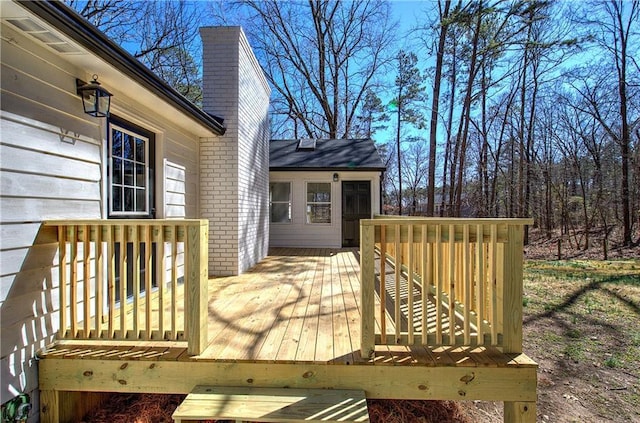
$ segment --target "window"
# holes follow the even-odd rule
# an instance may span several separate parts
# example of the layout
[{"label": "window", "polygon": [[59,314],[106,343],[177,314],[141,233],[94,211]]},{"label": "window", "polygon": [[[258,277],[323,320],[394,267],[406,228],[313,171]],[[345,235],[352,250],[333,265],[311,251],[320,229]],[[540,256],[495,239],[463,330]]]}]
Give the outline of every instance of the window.
[{"label": "window", "polygon": [[[108,185],[107,190],[108,218],[154,218],[154,174],[155,152],[155,138],[153,133],[115,116],[110,116],[108,127]],[[114,242],[115,264],[115,301],[121,301],[120,294],[120,286],[126,274],[126,287],[127,299],[133,295],[134,266],[136,261],[134,255],[134,245],[131,241],[123,245],[119,242]],[[156,271],[156,246],[153,242],[151,251],[152,263],[151,269],[146,269],[146,264],[143,259],[138,270],[140,281],[144,280],[146,271],[151,272],[152,287],[157,287]],[[139,243],[139,256],[144,257],[146,247],[144,243]],[[120,269],[121,254],[126,257],[126,268]],[[139,291],[144,293],[145,287],[141,282]]]},{"label": "window", "polygon": [[331,183],[307,183],[307,223],[314,224],[331,224]]},{"label": "window", "polygon": [[109,124],[109,185],[108,189],[109,201],[109,217],[153,217],[153,181],[154,143],[153,135],[149,132],[116,118],[111,118]]},{"label": "window", "polygon": [[275,182],[270,184],[270,221],[273,223],[291,223],[291,183],[287,182]]}]

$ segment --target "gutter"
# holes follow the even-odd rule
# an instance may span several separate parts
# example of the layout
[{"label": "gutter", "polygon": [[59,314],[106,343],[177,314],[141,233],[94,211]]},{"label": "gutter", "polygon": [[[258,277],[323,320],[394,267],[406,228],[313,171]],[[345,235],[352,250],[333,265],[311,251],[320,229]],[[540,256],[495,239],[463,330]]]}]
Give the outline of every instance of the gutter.
[{"label": "gutter", "polygon": [[173,106],[187,114],[192,116],[218,135],[223,135],[227,129],[223,126],[223,119],[212,115],[199,108],[179,93],[151,71],[129,53],[111,40],[101,31],[89,23],[73,10],[60,1],[41,1],[17,0],[18,4],[44,20],[58,30],[81,45],[89,51],[103,58],[120,71],[166,101]]},{"label": "gutter", "polygon": [[386,167],[321,167],[308,167],[298,166],[296,167],[270,167],[268,171],[286,171],[290,172],[311,171],[351,171],[355,172],[362,171],[362,172],[367,171],[386,172]]}]

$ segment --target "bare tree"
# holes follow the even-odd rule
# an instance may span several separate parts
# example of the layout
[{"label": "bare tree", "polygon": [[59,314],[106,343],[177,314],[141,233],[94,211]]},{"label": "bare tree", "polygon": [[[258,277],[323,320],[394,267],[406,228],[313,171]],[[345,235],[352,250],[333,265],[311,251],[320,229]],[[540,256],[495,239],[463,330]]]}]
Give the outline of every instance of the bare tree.
[{"label": "bare tree", "polygon": [[620,194],[622,205],[623,245],[632,245],[632,215],[629,182],[630,182],[631,136],[632,129],[630,125],[628,92],[631,79],[629,75],[629,62],[634,56],[630,48],[637,47],[629,41],[638,34],[637,28],[640,18],[640,2],[636,0],[631,1],[617,0],[592,2],[587,12],[579,21],[595,28],[590,35],[610,58],[609,64],[613,69],[614,80],[617,91],[616,106],[618,110],[618,115],[615,120],[607,120],[602,110],[605,98],[597,97],[597,87],[591,85],[588,80],[582,87],[577,88],[580,93],[588,102],[589,106],[586,110],[601,124],[604,129],[619,146],[621,157],[621,171]]},{"label": "bare tree", "polygon": [[242,24],[248,35],[265,71],[267,78],[274,88],[274,100],[272,104],[273,128],[276,136],[324,138],[347,138],[353,135],[359,110],[364,101],[367,90],[376,86],[378,74],[393,60],[389,47],[393,41],[395,27],[391,20],[391,11],[389,3],[379,0],[370,0],[347,2],[320,0],[311,0],[307,2],[267,0],[262,1],[242,0],[232,3],[227,18],[228,23]]},{"label": "bare tree", "polygon": [[424,185],[428,175],[428,150],[426,146],[426,140],[417,137],[409,140],[408,146],[403,153],[402,158],[403,165],[402,167],[404,180],[408,183],[406,188],[409,199],[409,215],[415,215],[419,214],[420,208],[420,193],[425,194]]},{"label": "bare tree", "polygon": [[417,56],[413,53],[408,53],[404,51],[400,51],[397,56],[397,72],[395,80],[395,96],[392,101],[392,105],[395,109],[396,121],[396,144],[398,171],[398,203],[399,205],[398,214],[402,215],[402,198],[403,194],[402,185],[402,155],[401,138],[403,123],[407,123],[421,130],[425,122],[421,110],[421,104],[424,100],[424,78],[417,66]]},{"label": "bare tree", "polygon": [[201,104],[202,93],[199,58],[199,48],[196,42],[199,28],[203,23],[201,10],[185,1],[153,1],[91,0],[87,1],[67,0],[68,4],[91,23],[97,27],[117,43],[126,47],[131,54],[178,91],[196,104]]},{"label": "bare tree", "polygon": [[444,6],[442,0],[438,1],[439,20],[438,25],[438,45],[436,51],[436,56],[435,75],[433,81],[432,99],[430,125],[429,146],[429,162],[427,188],[427,208],[426,212],[427,216],[433,216],[435,209],[435,183],[436,165],[437,143],[437,133],[439,112],[440,96],[440,91],[442,83],[442,72],[444,59],[445,47],[450,18],[449,14],[451,6],[451,0],[444,0]]}]

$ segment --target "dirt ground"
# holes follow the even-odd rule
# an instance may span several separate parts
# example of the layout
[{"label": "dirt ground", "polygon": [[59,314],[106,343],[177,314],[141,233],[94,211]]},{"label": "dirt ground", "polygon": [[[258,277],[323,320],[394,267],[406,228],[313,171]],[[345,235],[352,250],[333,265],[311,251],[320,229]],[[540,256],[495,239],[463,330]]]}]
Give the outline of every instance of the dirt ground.
[{"label": "dirt ground", "polygon": [[[627,249],[611,248],[608,252],[610,261],[601,261],[603,249],[597,246],[585,251],[564,242],[561,246],[563,260],[557,260],[557,239],[535,239],[535,232],[525,252],[524,311],[524,352],[539,363],[537,413],[539,422],[578,422],[585,423],[608,422],[640,422],[640,246]],[[370,401],[371,423],[428,423],[432,422],[489,423],[502,421],[502,402],[458,401]],[[170,415],[180,401],[180,396],[120,396],[119,400],[86,418],[84,422],[140,422],[171,422]]]},{"label": "dirt ground", "polygon": [[[572,247],[567,241],[562,244],[562,261],[557,261],[557,240],[534,239],[525,251],[524,310],[524,352],[539,364],[537,413],[539,422],[640,422],[640,246],[624,249],[611,248],[608,252],[610,261],[602,261],[603,248],[599,244],[586,251]],[[471,422],[488,423],[502,420],[502,403],[478,402],[461,402],[461,412]]]}]

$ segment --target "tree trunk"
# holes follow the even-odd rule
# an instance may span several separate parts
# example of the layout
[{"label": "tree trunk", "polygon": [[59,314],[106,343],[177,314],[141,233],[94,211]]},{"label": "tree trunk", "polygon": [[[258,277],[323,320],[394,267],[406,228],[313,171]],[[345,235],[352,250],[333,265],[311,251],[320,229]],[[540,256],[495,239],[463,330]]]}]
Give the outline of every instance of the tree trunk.
[{"label": "tree trunk", "polygon": [[627,112],[626,71],[628,33],[625,33],[622,22],[622,12],[619,10],[617,15],[619,27],[620,45],[621,49],[620,54],[620,61],[616,60],[619,75],[618,88],[620,100],[621,131],[621,165],[622,169],[621,194],[621,198],[623,210],[623,245],[628,246],[632,245],[631,226],[631,217],[629,187],[629,179],[630,131]]},{"label": "tree trunk", "polygon": [[[401,160],[401,146],[400,142],[401,128],[401,100],[398,101],[397,124],[396,142],[397,150],[398,176],[398,215],[402,216],[402,183]],[[402,99],[402,87],[398,94],[398,99]]]},{"label": "tree trunk", "polygon": [[[443,177],[441,197],[441,202],[440,217],[451,214],[445,211],[447,206],[446,200],[447,186],[447,171],[451,154],[451,145],[453,122],[453,115],[455,106],[457,74],[457,60],[456,56],[457,52],[457,43],[454,36],[453,43],[451,74],[450,99],[448,114],[447,131],[447,142],[445,148],[445,152],[443,170]],[[449,176],[449,185],[452,185],[453,181],[453,176]],[[449,196],[449,203],[451,203],[451,196]]]},{"label": "tree trunk", "polygon": [[473,83],[475,79],[476,71],[478,44],[481,27],[483,2],[479,1],[476,24],[472,42],[472,52],[466,91],[464,102],[463,111],[464,115],[462,132],[460,138],[459,158],[458,173],[456,178],[455,191],[455,216],[461,216],[461,211],[462,187],[464,184],[464,178],[465,162],[468,138],[470,115],[471,101],[473,90]]},{"label": "tree trunk", "polygon": [[427,216],[433,216],[435,209],[435,179],[436,161],[437,139],[437,131],[440,93],[444,52],[446,38],[448,26],[446,22],[448,18],[451,0],[446,0],[444,6],[444,10],[441,14],[440,19],[441,26],[440,30],[438,47],[436,61],[435,76],[434,80],[430,126],[429,153],[429,162],[427,188]]}]

